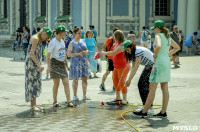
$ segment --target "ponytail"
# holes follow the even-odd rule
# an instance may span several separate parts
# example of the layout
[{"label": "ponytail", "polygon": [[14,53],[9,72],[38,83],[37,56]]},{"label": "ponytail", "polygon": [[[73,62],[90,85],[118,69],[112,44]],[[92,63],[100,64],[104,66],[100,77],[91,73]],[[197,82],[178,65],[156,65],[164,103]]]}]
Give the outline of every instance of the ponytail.
[{"label": "ponytail", "polygon": [[168,29],[164,27],[160,27],[161,33],[164,33],[166,38],[169,39],[170,38],[169,34],[169,30]]}]

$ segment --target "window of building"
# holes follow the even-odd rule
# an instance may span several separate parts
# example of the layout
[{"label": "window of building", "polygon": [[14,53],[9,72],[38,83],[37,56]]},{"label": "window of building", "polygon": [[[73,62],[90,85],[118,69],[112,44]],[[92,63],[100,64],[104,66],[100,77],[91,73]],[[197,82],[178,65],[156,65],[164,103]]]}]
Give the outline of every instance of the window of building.
[{"label": "window of building", "polygon": [[46,0],[41,0],[41,16],[46,16]]},{"label": "window of building", "polygon": [[4,6],[3,10],[4,8],[3,12],[4,10],[4,14],[3,14],[5,19],[6,17],[7,19],[7,0],[4,0],[4,5],[2,6]]},{"label": "window of building", "polygon": [[70,15],[70,0],[63,0],[63,15]]},{"label": "window of building", "polygon": [[170,0],[155,0],[155,16],[170,16]]}]

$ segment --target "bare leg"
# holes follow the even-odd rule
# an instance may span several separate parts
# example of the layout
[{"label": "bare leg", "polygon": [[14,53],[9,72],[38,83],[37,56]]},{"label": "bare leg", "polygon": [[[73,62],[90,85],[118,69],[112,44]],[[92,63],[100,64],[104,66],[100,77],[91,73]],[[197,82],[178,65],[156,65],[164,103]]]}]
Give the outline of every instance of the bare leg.
[{"label": "bare leg", "polygon": [[121,100],[120,93],[122,91],[116,91],[116,100]]},{"label": "bare leg", "polygon": [[146,113],[149,109],[153,103],[155,97],[155,93],[157,88],[158,83],[150,83],[149,90],[149,94],[147,98],[146,102],[144,106],[144,108],[142,112],[142,113]]},{"label": "bare leg", "polygon": [[189,53],[189,46],[187,46],[186,54],[188,55]]},{"label": "bare leg", "polygon": [[71,102],[70,97],[70,91],[69,86],[69,82],[68,78],[62,78],[63,86],[64,84],[64,89],[66,97],[68,103]]},{"label": "bare leg", "polygon": [[127,101],[127,93],[123,93],[122,96],[123,94],[123,100],[126,101]]},{"label": "bare leg", "polygon": [[31,100],[31,107],[35,106],[36,104],[36,98],[33,98],[33,100]]},{"label": "bare leg", "polygon": [[60,81],[60,79],[56,78],[54,78],[53,81],[54,82],[53,89],[53,97],[54,103],[57,102],[57,97],[58,89]]},{"label": "bare leg", "polygon": [[168,82],[164,83],[161,83],[161,87],[163,95],[162,109],[161,112],[163,114],[166,112],[169,100],[169,95],[168,86]]},{"label": "bare leg", "polygon": [[104,84],[107,77],[110,73],[111,72],[107,70],[103,76],[101,84]]},{"label": "bare leg", "polygon": [[86,96],[87,86],[87,77],[83,77],[82,80],[82,86],[83,92],[83,96]]},{"label": "bare leg", "polygon": [[78,83],[78,79],[74,80],[73,80],[72,84],[74,95],[75,96],[77,96]]}]

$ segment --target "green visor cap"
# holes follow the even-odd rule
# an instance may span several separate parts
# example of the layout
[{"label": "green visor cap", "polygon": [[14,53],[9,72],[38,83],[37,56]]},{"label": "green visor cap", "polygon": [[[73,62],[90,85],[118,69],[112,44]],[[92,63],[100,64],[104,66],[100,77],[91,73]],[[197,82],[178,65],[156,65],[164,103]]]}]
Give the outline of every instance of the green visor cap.
[{"label": "green visor cap", "polygon": [[132,42],[131,40],[126,40],[123,44],[123,52],[125,52],[128,46],[129,46],[133,43]]},{"label": "green visor cap", "polygon": [[69,32],[69,29],[68,31],[64,25],[60,25],[62,26],[57,26],[56,29],[56,31],[61,32],[59,31],[64,31]]},{"label": "green visor cap", "polygon": [[162,20],[158,20],[154,22],[154,26],[150,28],[152,29],[152,30],[157,27],[164,27],[165,25],[163,21]]},{"label": "green visor cap", "polygon": [[48,35],[51,40],[52,38],[53,32],[50,28],[46,27],[45,29],[44,27],[44,30]]}]

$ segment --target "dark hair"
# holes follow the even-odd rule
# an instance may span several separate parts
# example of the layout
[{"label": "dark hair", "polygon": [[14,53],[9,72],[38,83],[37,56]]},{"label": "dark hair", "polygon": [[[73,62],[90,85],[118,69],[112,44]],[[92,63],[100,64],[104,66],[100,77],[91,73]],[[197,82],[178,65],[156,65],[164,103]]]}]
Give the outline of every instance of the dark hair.
[{"label": "dark hair", "polygon": [[74,29],[73,32],[75,34],[81,29],[78,27]]},{"label": "dark hair", "polygon": [[159,28],[161,31],[161,33],[164,33],[166,38],[169,39],[170,38],[169,34],[169,30],[167,28],[163,27],[159,27]]},{"label": "dark hair", "polygon": [[81,29],[83,29],[83,26],[81,26]]},{"label": "dark hair", "polygon": [[128,33],[133,34],[134,34],[134,31],[133,30],[129,30],[131,31]]},{"label": "dark hair", "polygon": [[113,30],[113,35],[115,31],[119,30],[120,29],[116,28]]},{"label": "dark hair", "polygon": [[129,48],[131,49],[131,54],[130,54],[125,51],[124,57],[125,57],[127,62],[133,60],[131,61],[135,61],[135,54],[136,48],[136,44],[133,43],[126,48]]},{"label": "dark hair", "polygon": [[74,27],[74,29],[78,27],[76,24]]},{"label": "dark hair", "polygon": [[144,27],[143,25],[143,29],[146,29],[145,25]]},{"label": "dark hair", "polygon": [[72,30],[69,30],[70,33],[73,34]]},{"label": "dark hair", "polygon": [[192,34],[196,35],[199,33],[195,32]]},{"label": "dark hair", "polygon": [[39,32],[41,29],[42,28],[37,28],[37,32]]}]

